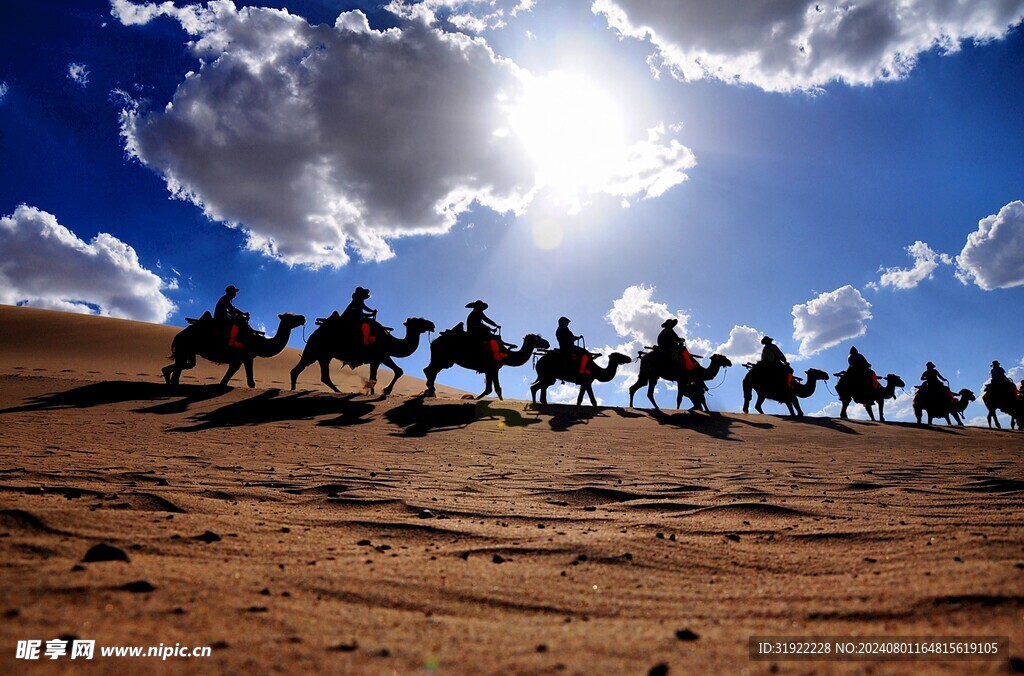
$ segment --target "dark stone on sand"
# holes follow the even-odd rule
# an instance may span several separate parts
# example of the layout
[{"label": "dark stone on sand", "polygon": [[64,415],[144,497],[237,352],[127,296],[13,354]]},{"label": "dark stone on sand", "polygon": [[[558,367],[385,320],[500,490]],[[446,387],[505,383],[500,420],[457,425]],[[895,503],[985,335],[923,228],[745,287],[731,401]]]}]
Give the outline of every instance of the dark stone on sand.
[{"label": "dark stone on sand", "polygon": [[149,593],[155,591],[156,587],[146,580],[136,580],[138,581],[131,582],[121,586],[119,589],[134,593]]},{"label": "dark stone on sand", "polygon": [[468,560],[470,554],[467,550],[467,552],[463,552],[459,557],[463,560]]},{"label": "dark stone on sand", "polygon": [[1014,656],[1009,659],[1008,666],[1010,673],[1024,673],[1024,658],[1018,656]]},{"label": "dark stone on sand", "polygon": [[544,653],[548,651],[548,646],[545,644],[540,644],[536,646],[536,652],[540,653]]},{"label": "dark stone on sand", "polygon": [[358,642],[353,640],[351,643],[342,643],[337,645],[332,648],[332,650],[340,652],[355,652],[358,648]]},{"label": "dark stone on sand", "polygon": [[656,534],[656,538],[659,539],[664,539],[664,534],[660,532],[659,532],[657,533]]},{"label": "dark stone on sand", "polygon": [[282,527],[280,530],[280,532],[285,533],[290,533],[291,531],[291,529],[287,527]]},{"label": "dark stone on sand", "polygon": [[864,561],[868,563],[877,563],[877,559],[870,557],[866,557],[865,556]]},{"label": "dark stone on sand", "polygon": [[587,506],[583,507],[584,511],[593,512],[597,510],[596,506]]},{"label": "dark stone on sand", "polygon": [[259,593],[259,594],[267,596],[271,594],[269,588],[263,588]]},{"label": "dark stone on sand", "polygon": [[695,641],[699,639],[699,635],[691,630],[689,629],[680,629],[675,632],[675,636],[678,640],[685,641]]},{"label": "dark stone on sand", "polygon": [[192,539],[200,541],[206,543],[210,543],[219,541],[222,539],[220,535],[212,531],[207,530],[203,533],[199,535],[193,537]]},{"label": "dark stone on sand", "polygon": [[372,544],[370,540],[366,539],[364,539],[357,542],[357,546],[369,546]]},{"label": "dark stone on sand", "polygon": [[16,617],[20,616],[20,610],[15,608],[14,609],[10,609],[4,612],[4,617],[10,619],[16,618]]},{"label": "dark stone on sand", "polygon": [[270,612],[268,608],[264,606],[252,606],[247,608],[247,612],[254,613],[265,613]]},{"label": "dark stone on sand", "polygon": [[386,658],[391,656],[391,651],[387,648],[383,648],[377,653],[380,657],[384,657]]},{"label": "dark stone on sand", "polygon": [[423,509],[418,514],[419,518],[424,519],[434,518],[435,514],[428,509]]},{"label": "dark stone on sand", "polygon": [[86,568],[79,564],[75,564],[70,570],[70,572],[80,572],[86,570]]},{"label": "dark stone on sand", "polygon": [[730,534],[725,535],[725,539],[729,541],[735,542],[739,542],[741,539],[739,535],[734,533],[730,533]]},{"label": "dark stone on sand", "polygon": [[128,562],[130,557],[121,549],[105,543],[101,543],[94,546],[88,550],[82,559],[83,563],[114,561]]},{"label": "dark stone on sand", "polygon": [[669,669],[668,665],[665,663],[659,663],[650,669],[647,676],[667,676]]},{"label": "dark stone on sand", "polygon": [[499,554],[494,554],[492,558],[492,562],[496,564],[500,564],[505,562],[507,560]]},{"label": "dark stone on sand", "polygon": [[622,555],[627,560],[632,561],[633,559],[633,555],[628,552]]}]

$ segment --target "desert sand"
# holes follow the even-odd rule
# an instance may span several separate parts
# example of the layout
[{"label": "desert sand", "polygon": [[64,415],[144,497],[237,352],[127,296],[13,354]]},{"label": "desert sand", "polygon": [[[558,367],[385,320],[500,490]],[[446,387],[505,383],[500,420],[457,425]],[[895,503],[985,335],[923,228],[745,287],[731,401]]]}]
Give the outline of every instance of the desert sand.
[{"label": "desert sand", "polygon": [[[720,415],[463,400],[454,389],[421,401],[422,381],[404,377],[394,397],[366,396],[361,371],[335,378],[346,394],[329,393],[308,369],[296,393],[285,389],[295,350],[256,364],[257,389],[218,387],[223,367],[203,363],[170,389],[159,378],[175,328],[2,306],[0,326],[0,671],[6,673],[244,672],[413,673],[646,673],[662,664],[672,673],[1006,673],[1024,666],[1024,433],[726,413]],[[752,661],[747,654],[750,635],[833,636],[1009,636],[1010,658],[975,662]],[[90,662],[30,663],[13,659],[18,639],[95,639],[98,645],[212,645],[210,658],[96,658]],[[88,550],[103,542],[123,552],[129,561],[82,562]]]}]

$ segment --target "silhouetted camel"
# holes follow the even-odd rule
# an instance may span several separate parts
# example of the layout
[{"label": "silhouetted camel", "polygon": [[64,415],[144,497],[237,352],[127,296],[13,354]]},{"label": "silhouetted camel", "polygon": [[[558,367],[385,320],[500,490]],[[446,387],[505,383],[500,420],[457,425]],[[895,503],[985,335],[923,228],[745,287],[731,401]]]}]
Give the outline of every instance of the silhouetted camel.
[{"label": "silhouetted camel", "polygon": [[287,345],[291,332],[294,328],[305,324],[305,316],[287,313],[279,314],[279,327],[271,339],[255,333],[240,339],[242,347],[229,347],[224,321],[209,319],[197,321],[179,332],[173,339],[171,358],[175,362],[161,369],[167,384],[178,384],[182,371],[194,368],[197,355],[215,363],[228,364],[228,369],[220,383],[226,385],[240,367],[244,365],[248,387],[255,387],[253,364],[255,358],[269,358],[281,353]]},{"label": "silhouetted camel", "polygon": [[994,421],[996,429],[1001,429],[997,412],[1002,411],[1010,416],[1010,428],[1024,429],[1024,400],[1018,398],[1016,391],[1012,384],[999,387],[993,390],[991,381],[983,391],[982,400],[988,411],[987,417],[988,427],[992,427]]},{"label": "silhouetted camel", "polygon": [[422,333],[435,330],[434,324],[428,320],[420,318],[409,318],[404,323],[406,334],[402,339],[385,332],[368,346],[355,339],[355,329],[350,323],[341,321],[326,321],[310,335],[299,361],[291,371],[291,389],[295,389],[298,375],[312,363],[318,362],[321,370],[321,381],[335,392],[340,392],[331,380],[329,368],[332,359],[336,359],[351,367],[366,364],[370,364],[369,393],[374,394],[379,366],[383,364],[393,371],[394,378],[383,390],[383,395],[389,395],[404,371],[394,362],[394,358],[404,358],[414,353],[418,346]]},{"label": "silhouetted camel", "polygon": [[790,415],[804,416],[798,399],[810,397],[816,389],[816,381],[829,379],[829,375],[823,371],[811,368],[806,371],[807,383],[795,382],[792,388],[787,385],[787,373],[781,368],[765,368],[765,364],[758,363],[753,365],[743,380],[744,399],[743,413],[748,413],[753,390],[759,395],[755,405],[757,412],[763,414],[762,405],[767,398],[787,405]]},{"label": "silhouetted camel", "polygon": [[843,420],[848,418],[847,411],[849,404],[853,402],[860,404],[866,409],[870,419],[874,422],[873,406],[877,403],[879,414],[879,421],[884,422],[884,400],[896,398],[895,389],[905,387],[904,381],[897,375],[889,374],[883,378],[887,382],[884,387],[874,387],[871,378],[851,378],[847,371],[837,375],[839,379],[836,385],[836,392],[842,404],[840,416]]},{"label": "silhouetted camel", "polygon": [[591,359],[585,368],[586,373],[580,373],[579,361],[560,351],[553,351],[542,355],[536,364],[537,379],[531,386],[531,397],[535,404],[537,400],[537,393],[540,392],[540,403],[547,404],[547,389],[558,380],[581,385],[576,405],[581,405],[584,395],[587,394],[593,407],[597,405],[592,386],[594,381],[607,382],[613,379],[619,366],[633,361],[627,356],[620,353],[612,353],[609,357],[607,367],[600,367]]},{"label": "silhouetted camel", "polygon": [[656,410],[660,410],[654,397],[655,387],[660,378],[678,383],[676,409],[680,407],[683,396],[689,397],[694,404],[694,409],[709,411],[704,395],[704,382],[715,379],[722,367],[732,366],[731,361],[723,355],[715,354],[710,359],[710,366],[706,368],[698,363],[693,370],[687,371],[680,361],[678,354],[671,354],[661,349],[654,349],[643,354],[640,358],[638,380],[629,389],[631,408],[634,404],[634,394],[646,385],[648,389],[647,396]]},{"label": "silhouetted camel", "polygon": [[950,415],[959,426],[963,426],[962,414],[970,402],[975,401],[976,397],[970,389],[961,389],[953,399],[946,387],[918,387],[914,398],[913,405],[917,423],[921,425],[922,417],[922,412],[927,412],[929,426],[935,417],[945,418],[947,425],[951,425]]},{"label": "silhouetted camel", "polygon": [[518,367],[524,365],[531,357],[535,349],[546,349],[550,347],[550,343],[537,334],[528,334],[523,337],[521,349],[506,352],[505,357],[499,361],[495,360],[493,352],[481,340],[472,338],[464,331],[452,331],[443,334],[432,342],[430,348],[431,355],[429,364],[423,369],[426,376],[426,388],[424,396],[435,397],[435,380],[439,372],[456,365],[485,374],[485,391],[475,398],[480,399],[490,394],[493,389],[499,400],[503,398],[499,377],[499,369],[504,366]]}]

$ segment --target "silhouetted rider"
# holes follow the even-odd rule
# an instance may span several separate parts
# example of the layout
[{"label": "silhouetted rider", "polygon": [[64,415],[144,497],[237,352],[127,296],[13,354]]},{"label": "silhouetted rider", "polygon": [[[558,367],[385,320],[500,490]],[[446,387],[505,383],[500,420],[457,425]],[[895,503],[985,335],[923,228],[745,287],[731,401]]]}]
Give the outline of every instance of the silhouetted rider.
[{"label": "silhouetted rider", "polygon": [[662,325],[662,329],[657,338],[657,346],[662,349],[672,352],[677,351],[683,341],[680,336],[676,333],[675,328],[678,323],[678,319],[674,318],[668,318]]},{"label": "silhouetted rider", "polygon": [[375,319],[377,314],[377,310],[370,308],[365,304],[365,300],[370,297],[370,291],[363,287],[357,286],[352,295],[352,299],[346,308],[341,314],[342,319],[355,322],[364,319]]},{"label": "silhouetted rider", "polygon": [[556,330],[556,338],[560,350],[567,352],[575,351],[577,341],[584,337],[581,335],[576,335],[570,330],[568,326],[571,320],[563,316],[558,321],[558,327]]},{"label": "silhouetted rider", "polygon": [[225,288],[225,293],[218,301],[215,307],[214,318],[223,320],[230,319],[236,319],[249,320],[249,313],[241,311],[233,305],[233,300],[240,290],[232,284]]},{"label": "silhouetted rider", "polygon": [[863,355],[859,352],[855,346],[851,346],[848,361],[848,366],[847,373],[850,377],[864,382],[874,387],[880,387],[877,377],[871,367],[871,365]]},{"label": "silhouetted rider", "polygon": [[990,373],[990,388],[994,391],[1005,391],[1016,390],[1016,387],[1011,379],[1006,375],[1006,371],[1001,366],[999,361],[993,361]]},{"label": "silhouetted rider", "polygon": [[775,363],[789,366],[788,360],[782,350],[774,343],[772,338],[768,336],[764,336],[761,341],[763,347],[760,361],[764,363]]},{"label": "silhouetted rider", "polygon": [[568,358],[574,361],[578,361],[578,370],[580,374],[590,374],[590,370],[588,366],[590,359],[590,355],[588,351],[576,345],[576,342],[583,339],[583,335],[575,335],[569,328],[570,319],[564,316],[559,318],[558,327],[556,330],[556,339],[559,346],[559,350],[565,354]]},{"label": "silhouetted rider", "polygon": [[241,330],[246,327],[250,314],[240,310],[233,305],[233,300],[239,291],[237,287],[230,285],[225,288],[225,293],[217,302],[214,313],[214,319],[222,321],[226,323],[230,322],[230,327],[228,339],[228,346],[234,348],[241,348],[245,346],[238,340]]},{"label": "silhouetted rider", "polygon": [[479,299],[466,305],[471,311],[466,320],[466,332],[472,339],[484,341],[488,346],[494,360],[499,361],[507,357],[507,353],[502,349],[505,345],[498,337],[495,330],[500,330],[501,326],[485,315],[484,311],[489,307],[487,303]]},{"label": "silhouetted rider", "polygon": [[941,388],[944,384],[948,387],[949,381],[938,371],[933,363],[929,361],[926,364],[926,370],[922,373],[921,378],[925,385],[931,387]]},{"label": "silhouetted rider", "polygon": [[789,364],[784,352],[774,343],[772,338],[766,335],[762,338],[761,343],[764,346],[762,350],[760,363],[768,367],[780,370],[786,374],[786,382],[788,387],[793,388],[795,379],[793,374],[793,370]]}]

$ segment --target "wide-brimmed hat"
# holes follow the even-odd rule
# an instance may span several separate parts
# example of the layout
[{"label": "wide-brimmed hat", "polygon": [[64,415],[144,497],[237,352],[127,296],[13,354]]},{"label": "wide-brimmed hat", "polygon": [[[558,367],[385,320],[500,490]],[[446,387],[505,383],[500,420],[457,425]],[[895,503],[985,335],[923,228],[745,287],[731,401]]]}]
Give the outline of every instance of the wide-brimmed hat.
[{"label": "wide-brimmed hat", "polygon": [[678,323],[678,318],[669,318],[661,324],[662,328],[668,328],[675,327]]},{"label": "wide-brimmed hat", "polygon": [[362,298],[370,298],[370,291],[364,287],[358,286],[355,290],[352,295],[353,298],[361,297]]},{"label": "wide-brimmed hat", "polygon": [[478,299],[466,305],[465,307],[468,308],[484,310],[489,307],[487,303],[483,301]]},{"label": "wide-brimmed hat", "polygon": [[993,361],[992,363],[992,367],[996,367],[1000,366],[1000,362],[998,361]]},{"label": "wide-brimmed hat", "polygon": [[225,293],[232,293],[232,292],[236,293],[240,291],[241,290],[232,285],[228,285],[225,289]]},{"label": "wide-brimmed hat", "polygon": [[563,316],[559,318],[558,323],[560,325],[565,325],[569,324],[571,320],[568,318],[564,316]]},{"label": "wide-brimmed hat", "polygon": [[926,367],[929,368],[933,368],[935,367],[934,363],[933,363],[929,361],[929,362],[926,363]]},{"label": "wide-brimmed hat", "polygon": [[769,344],[773,342],[772,338],[766,335],[761,340],[761,344],[765,345]]}]

